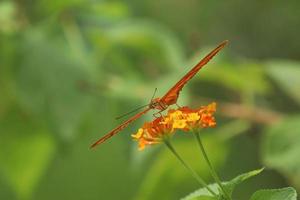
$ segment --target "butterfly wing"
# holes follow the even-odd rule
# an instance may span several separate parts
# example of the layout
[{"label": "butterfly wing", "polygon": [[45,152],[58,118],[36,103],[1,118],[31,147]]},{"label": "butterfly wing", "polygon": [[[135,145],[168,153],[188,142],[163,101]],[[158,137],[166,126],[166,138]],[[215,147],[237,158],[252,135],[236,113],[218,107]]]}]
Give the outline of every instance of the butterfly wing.
[{"label": "butterfly wing", "polygon": [[121,124],[110,132],[105,135],[91,145],[90,148],[93,148],[98,145],[104,142],[108,139],[112,137],[113,136],[118,133],[125,128],[132,122],[136,120],[144,114],[148,112],[151,108],[148,108],[143,111],[138,113],[132,117]]},{"label": "butterfly wing", "polygon": [[205,65],[228,43],[227,39],[220,44],[213,50],[207,55],[196,65],[182,78],[159,100],[163,102],[163,103],[167,105],[171,105],[176,103],[179,96],[179,94],[181,90],[188,81]]}]

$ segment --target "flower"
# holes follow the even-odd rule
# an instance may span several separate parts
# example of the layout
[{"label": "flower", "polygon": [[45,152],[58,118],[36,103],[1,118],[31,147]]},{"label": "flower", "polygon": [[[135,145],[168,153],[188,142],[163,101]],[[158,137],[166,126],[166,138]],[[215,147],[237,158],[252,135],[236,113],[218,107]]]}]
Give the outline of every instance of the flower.
[{"label": "flower", "polygon": [[160,117],[150,122],[145,122],[142,128],[139,129],[137,133],[132,135],[133,139],[137,140],[139,143],[139,150],[143,150],[144,149],[146,145],[151,145],[160,143],[164,138],[164,137],[168,137],[170,135],[174,132],[174,130],[171,124],[173,124],[171,122],[167,123],[165,122],[163,117]]},{"label": "flower", "polygon": [[206,106],[203,106],[198,109],[194,110],[190,110],[186,109],[187,116],[189,124],[189,129],[205,128],[209,127],[213,127],[217,124],[213,115],[216,111],[216,103],[214,102],[210,104]]},{"label": "flower", "polygon": [[212,127],[216,125],[215,119],[213,115],[216,110],[216,104],[214,102],[206,106],[202,106],[197,109],[191,109],[188,107],[183,107],[176,109],[170,109],[165,116],[161,116],[150,122],[145,122],[143,126],[139,129],[137,133],[132,135],[134,140],[138,141],[139,145],[139,150],[143,150],[147,145],[151,145],[161,143],[165,139],[167,139],[174,134],[176,130],[181,130],[186,132],[191,130],[203,128]]}]

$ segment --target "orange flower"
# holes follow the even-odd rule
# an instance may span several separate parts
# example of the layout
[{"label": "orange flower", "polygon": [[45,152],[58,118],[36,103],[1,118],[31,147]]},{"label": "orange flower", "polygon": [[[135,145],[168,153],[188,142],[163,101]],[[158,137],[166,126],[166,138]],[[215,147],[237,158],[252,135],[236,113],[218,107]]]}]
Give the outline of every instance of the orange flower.
[{"label": "orange flower", "polygon": [[139,129],[137,133],[132,135],[133,138],[138,141],[139,145],[139,150],[143,150],[144,149],[146,145],[151,145],[160,143],[163,139],[164,137],[168,137],[173,134],[174,130],[171,123],[165,123],[163,117],[158,117],[160,118],[157,118],[153,121],[144,123],[143,127]]},{"label": "orange flower", "polygon": [[189,109],[185,109],[185,114],[186,112],[189,123],[189,129],[202,128],[213,127],[217,124],[213,115],[216,111],[216,103],[214,102],[207,106],[203,106],[198,109],[194,110]]},{"label": "orange flower", "polygon": [[173,135],[176,130],[190,131],[194,129],[204,128],[208,127],[212,127],[216,125],[215,119],[213,115],[216,110],[216,103],[213,102],[207,106],[203,106],[198,109],[191,109],[187,107],[183,107],[178,109],[170,109],[166,115],[158,118],[150,122],[145,123],[142,128],[140,128],[136,134],[132,135],[133,138],[138,141],[139,145],[139,150],[142,150],[148,145],[158,144],[159,143]]}]

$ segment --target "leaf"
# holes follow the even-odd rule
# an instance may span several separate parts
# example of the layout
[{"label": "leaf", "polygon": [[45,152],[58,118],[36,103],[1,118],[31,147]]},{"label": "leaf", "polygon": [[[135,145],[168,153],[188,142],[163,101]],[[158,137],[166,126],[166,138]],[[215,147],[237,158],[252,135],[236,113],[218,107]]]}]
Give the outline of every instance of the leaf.
[{"label": "leaf", "polygon": [[293,117],[289,117],[277,124],[267,129],[262,141],[262,156],[264,164],[269,167],[277,170],[281,172],[295,182],[295,183],[300,185],[300,162],[299,158],[300,150],[300,116],[295,116]]},{"label": "leaf", "polygon": [[286,187],[288,188],[276,189],[271,189],[263,190],[259,190],[254,193],[250,199],[251,200],[297,200],[297,194],[295,189],[291,187]]},{"label": "leaf", "polygon": [[[242,174],[227,182],[223,182],[225,189],[230,195],[231,196],[236,186],[240,184],[244,181],[254,176],[255,176],[263,171],[263,169],[257,169],[259,170],[255,170]],[[213,197],[205,188],[201,188],[201,189],[195,191],[182,199],[183,200],[197,199],[201,200],[206,198],[209,197]],[[215,183],[208,186],[214,191],[214,192],[219,195],[220,195],[220,192],[217,184]],[[214,199],[222,199],[222,196],[219,196],[219,198],[211,198]]]},{"label": "leaf", "polygon": [[210,81],[214,83],[218,83],[223,86],[231,90],[236,91],[240,93],[250,92],[254,92],[260,94],[266,94],[270,88],[269,84],[266,80],[262,64],[249,61],[243,62],[237,64],[233,63],[226,63],[222,62],[222,58],[221,56],[220,61],[216,60],[212,66],[207,68],[207,71],[201,76],[201,80],[205,80]]},{"label": "leaf", "polygon": [[29,118],[20,112],[13,111],[0,120],[0,174],[20,199],[24,199],[29,198],[32,194],[52,159],[55,152],[55,144],[53,139],[47,130],[39,120],[35,121]]},{"label": "leaf", "polygon": [[300,78],[299,80],[300,74],[300,63],[298,62],[284,61],[279,61],[281,60],[277,61],[269,62],[268,65],[267,73],[271,76],[272,80],[273,78],[283,90],[285,92],[292,98],[297,102],[300,104]]},{"label": "leaf", "polygon": [[[101,60],[103,68],[107,73],[107,79],[106,84],[113,96],[124,99],[140,97],[145,100],[145,96],[150,97],[155,87],[159,87],[159,92],[165,92],[183,75],[179,69],[189,70],[184,64],[184,52],[181,45],[175,36],[163,27],[149,21],[127,21],[113,26],[97,29],[98,27],[92,29],[88,29],[91,42],[102,56]],[[165,83],[170,81],[170,85]],[[177,77],[173,77],[174,73]],[[117,75],[122,74],[122,76]],[[149,99],[147,99],[148,104]]]},{"label": "leaf", "polygon": [[255,170],[254,170],[240,175],[230,181],[225,183],[225,187],[228,192],[232,195],[233,192],[236,186],[240,184],[244,181],[250,178],[259,174],[263,171],[264,168],[259,169]]},{"label": "leaf", "polygon": [[159,58],[158,61],[162,63],[165,59],[166,64],[164,68],[169,67],[167,68],[173,69],[171,68],[179,69],[183,66],[184,60],[184,56],[182,47],[177,39],[173,34],[163,27],[149,21],[131,21],[131,23],[128,22],[106,29],[105,33],[111,41],[116,44],[122,44],[130,46],[146,53]]},{"label": "leaf", "polygon": [[[189,191],[191,187],[196,187],[199,185],[190,174],[164,145],[162,144],[163,151],[155,156],[155,160],[148,170],[143,170],[145,177],[135,198],[136,199],[179,199],[185,192]],[[209,172],[204,160],[195,140],[182,141],[174,142],[174,147],[187,163],[191,165],[200,174],[202,178],[207,179],[209,176]],[[224,142],[216,139],[216,137],[208,136],[203,138],[204,140],[204,144],[208,152],[214,152],[213,154],[209,154],[211,160],[217,168],[225,161],[228,149]],[[142,153],[148,153],[147,151]]]},{"label": "leaf", "polygon": [[[199,189],[193,192],[187,196],[181,199],[182,200],[191,200],[195,199],[200,200],[207,200],[205,199],[211,200],[209,199],[214,200],[218,200],[218,197],[213,197],[211,193],[206,189],[204,188],[200,188],[202,189]],[[210,184],[209,186],[211,190],[212,190],[217,194],[219,194],[218,185],[214,183],[215,184]]]},{"label": "leaf", "polygon": [[59,136],[65,140],[69,140],[75,137],[77,133],[77,129],[82,119],[83,115],[87,112],[90,107],[90,96],[80,90],[79,82],[83,80],[91,80],[90,71],[78,58],[72,55],[64,42],[59,43],[58,41],[52,38],[46,38],[41,30],[29,31],[24,37],[25,42],[22,45],[22,54],[20,67],[17,73],[17,81],[19,101],[23,107],[29,112],[38,116],[47,117],[49,125]]}]

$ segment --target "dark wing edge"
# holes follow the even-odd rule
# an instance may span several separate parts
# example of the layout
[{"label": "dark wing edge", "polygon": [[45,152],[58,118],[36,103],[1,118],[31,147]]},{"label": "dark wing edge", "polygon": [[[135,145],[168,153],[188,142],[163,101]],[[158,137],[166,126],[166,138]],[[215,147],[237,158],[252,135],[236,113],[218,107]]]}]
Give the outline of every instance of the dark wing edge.
[{"label": "dark wing edge", "polygon": [[121,130],[125,128],[132,122],[136,120],[144,114],[148,112],[151,108],[148,108],[143,111],[138,113],[118,126],[119,127],[114,128],[113,130],[102,137],[95,142],[89,147],[92,148],[93,148],[100,144],[101,144],[106,141],[106,140],[110,138],[121,131]]},{"label": "dark wing edge", "polygon": [[179,93],[187,82],[192,78],[194,77],[196,73],[212,59],[220,50],[224,48],[229,41],[227,40],[226,40],[221,43],[213,50],[202,59],[184,76],[162,97],[161,100],[162,101],[168,105],[176,103]]}]

